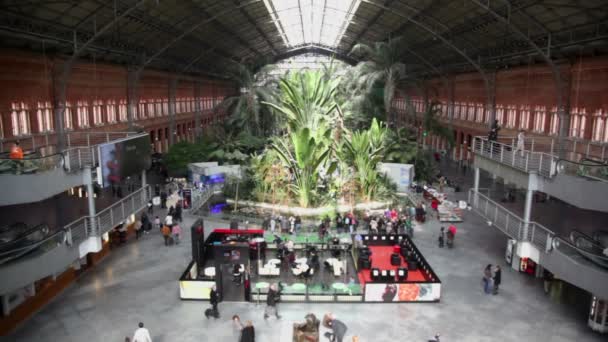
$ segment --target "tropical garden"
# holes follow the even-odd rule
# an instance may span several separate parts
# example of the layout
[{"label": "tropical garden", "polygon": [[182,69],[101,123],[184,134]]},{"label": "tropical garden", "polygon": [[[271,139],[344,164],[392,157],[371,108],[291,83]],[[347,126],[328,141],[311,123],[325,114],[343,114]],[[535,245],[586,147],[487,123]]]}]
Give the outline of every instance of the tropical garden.
[{"label": "tropical garden", "polygon": [[[228,179],[225,189],[226,196],[233,197],[238,190],[242,199],[307,208],[311,207],[377,201],[392,201],[395,197],[396,186],[377,168],[379,163],[386,162],[415,164],[417,178],[432,180],[438,171],[429,155],[421,148],[416,131],[405,127],[395,128],[396,117],[391,109],[391,104],[398,91],[398,86],[407,81],[406,66],[400,62],[402,55],[401,38],[370,45],[358,44],[351,51],[363,60],[357,66],[347,66],[332,60],[319,69],[290,70],[282,74],[275,72],[273,65],[253,64],[238,64],[231,68],[230,77],[240,88],[239,94],[225,100],[219,109],[228,111],[231,117],[224,124],[208,127],[196,143],[179,143],[172,146],[166,157],[166,162],[171,172],[184,172],[188,163],[202,161],[217,161],[221,163],[242,165],[245,171],[242,179]],[[437,123],[438,105],[429,102],[421,123],[426,131],[451,139],[452,132]]]}]

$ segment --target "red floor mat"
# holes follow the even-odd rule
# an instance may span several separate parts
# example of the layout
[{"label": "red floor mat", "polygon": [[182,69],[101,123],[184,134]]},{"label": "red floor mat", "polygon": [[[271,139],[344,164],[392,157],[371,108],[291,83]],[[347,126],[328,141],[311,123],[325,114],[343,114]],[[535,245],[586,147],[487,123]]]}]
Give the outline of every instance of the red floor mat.
[{"label": "red floor mat", "polygon": [[[387,270],[392,269],[396,270],[400,267],[407,267],[407,262],[401,257],[402,262],[402,266],[395,266],[391,265],[390,261],[390,257],[393,252],[393,246],[369,246],[372,253],[371,260],[372,258],[372,268],[387,269]],[[423,274],[420,270],[415,271],[409,271],[407,281],[427,281]],[[358,273],[359,280],[361,284],[364,284],[371,281],[371,270],[367,269],[365,270],[361,270]]]}]

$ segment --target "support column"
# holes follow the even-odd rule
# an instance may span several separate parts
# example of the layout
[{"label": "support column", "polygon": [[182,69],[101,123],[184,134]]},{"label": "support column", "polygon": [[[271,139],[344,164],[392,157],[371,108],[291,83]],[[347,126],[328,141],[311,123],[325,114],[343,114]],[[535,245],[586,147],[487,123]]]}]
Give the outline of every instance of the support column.
[{"label": "support column", "polygon": [[57,151],[64,151],[66,144],[65,139],[64,118],[65,114],[67,79],[61,75],[63,75],[63,70],[59,70],[54,67],[52,74],[52,82],[53,92],[52,103],[54,110],[54,130],[56,134],[56,139]]},{"label": "support column", "polygon": [[488,73],[488,82],[486,85],[486,115],[489,117],[488,122],[488,129],[490,129],[493,123],[496,118],[496,72],[491,72],[493,73]]},{"label": "support column", "polygon": [[557,109],[557,114],[559,118],[558,143],[558,155],[563,159],[566,155],[566,139],[568,138],[570,129],[570,101],[571,79],[571,71],[569,68],[567,72],[561,72],[562,83],[561,81],[562,88],[558,90],[561,93],[557,95],[561,97],[562,104]]},{"label": "support column", "polygon": [[140,72],[139,70],[128,70],[127,79],[127,111],[128,127],[131,132],[134,128],[135,114],[137,110],[139,101],[137,91],[138,83]]},{"label": "support column", "polygon": [[455,85],[455,81],[453,76],[449,76],[448,79],[448,109],[447,107],[448,115],[448,126],[450,130],[452,129],[454,113],[455,99],[454,91]]},{"label": "support column", "polygon": [[532,202],[534,190],[527,189],[526,192],[524,211],[524,218],[523,216],[524,224],[523,235],[522,240],[527,240],[528,234],[528,230],[531,216]]},{"label": "support column", "polygon": [[194,91],[195,103],[195,127],[194,132],[195,136],[195,140],[198,140],[201,136],[202,132],[201,121],[202,115],[201,100],[201,86],[200,82],[196,82],[195,85]]},{"label": "support column", "polygon": [[474,183],[473,187],[474,191],[474,207],[477,207],[478,203],[479,186],[480,176],[480,169],[479,167],[475,167],[474,170]]},{"label": "support column", "polygon": [[92,171],[91,167],[86,166],[84,170],[84,178],[88,196],[87,197],[89,216],[90,223],[90,227],[89,233],[96,236],[98,232],[96,222],[96,211],[94,197],[93,180],[92,175]]},{"label": "support column", "polygon": [[10,315],[11,310],[10,306],[9,295],[7,294],[2,296],[1,295],[2,312],[3,316],[7,317],[8,316]]},{"label": "support column", "polygon": [[141,175],[142,181],[142,188],[145,188],[147,185],[147,176],[145,168],[142,172],[142,177]]},{"label": "support column", "polygon": [[176,129],[175,117],[176,113],[176,93],[177,81],[178,83],[177,77],[171,77],[169,81],[169,138],[169,146],[173,145],[175,141]]}]

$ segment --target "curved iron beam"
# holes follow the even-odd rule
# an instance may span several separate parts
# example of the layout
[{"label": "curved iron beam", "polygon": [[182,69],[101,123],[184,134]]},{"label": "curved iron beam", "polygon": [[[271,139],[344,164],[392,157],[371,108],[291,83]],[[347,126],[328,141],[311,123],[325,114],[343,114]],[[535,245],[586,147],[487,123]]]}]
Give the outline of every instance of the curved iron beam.
[{"label": "curved iron beam", "polygon": [[442,41],[446,45],[460,55],[478,71],[484,82],[484,86],[486,91],[487,108],[489,106],[490,114],[489,126],[492,122],[494,120],[495,114],[494,106],[489,104],[494,102],[494,98],[492,81],[488,77],[488,76],[481,66],[462,50],[455,45],[443,36],[425,24],[416,19],[411,16],[408,16],[402,13],[382,5],[375,3],[370,0],[361,0],[362,2],[381,8],[398,16],[416,25]]},{"label": "curved iron beam", "polygon": [[286,51],[278,55],[273,59],[273,63],[292,57],[303,54],[308,53],[313,53],[318,54],[329,57],[334,56],[338,59],[350,65],[355,65],[359,62],[357,60],[351,57],[339,52],[334,49],[327,47],[322,46],[315,44],[311,44],[313,45],[308,45],[296,47],[292,49]]},{"label": "curved iron beam", "polygon": [[71,56],[63,63],[61,73],[57,81],[59,86],[55,88],[53,96],[55,107],[55,113],[54,121],[57,133],[57,140],[58,150],[62,150],[65,146],[64,129],[64,119],[66,98],[67,82],[71,72],[73,64],[77,60],[78,56],[84,52],[92,43],[122,19],[143,4],[148,0],[138,0],[136,3],[115,17],[101,28],[83,44],[79,46],[76,46],[76,31],[74,31],[74,37],[75,49]]},{"label": "curved iron beam", "polygon": [[199,28],[208,24],[214,21],[218,18],[229,14],[256,3],[262,2],[262,0],[251,0],[230,8],[229,8],[218,13],[197,23],[186,30],[156,51],[153,55],[145,59],[145,61],[136,69],[138,74],[148,65],[172,46],[176,43],[184,38]]}]

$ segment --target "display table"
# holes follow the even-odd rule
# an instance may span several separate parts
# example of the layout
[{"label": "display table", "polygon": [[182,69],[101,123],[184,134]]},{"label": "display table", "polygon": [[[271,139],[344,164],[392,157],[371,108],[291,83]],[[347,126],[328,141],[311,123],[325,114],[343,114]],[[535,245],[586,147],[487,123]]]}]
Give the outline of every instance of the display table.
[{"label": "display table", "polygon": [[258,282],[259,283],[256,283],[255,287],[257,290],[266,289],[264,288],[269,288],[269,283],[265,282]]},{"label": "display table", "polygon": [[306,289],[306,285],[302,283],[294,283],[291,287],[293,290],[298,291],[302,291]]},{"label": "display table", "polygon": [[459,204],[446,200],[439,205],[438,210],[439,218],[440,222],[463,222],[463,210],[457,205]]},{"label": "display table", "polygon": [[208,277],[215,277],[215,267],[208,267],[204,269],[204,275]]}]

